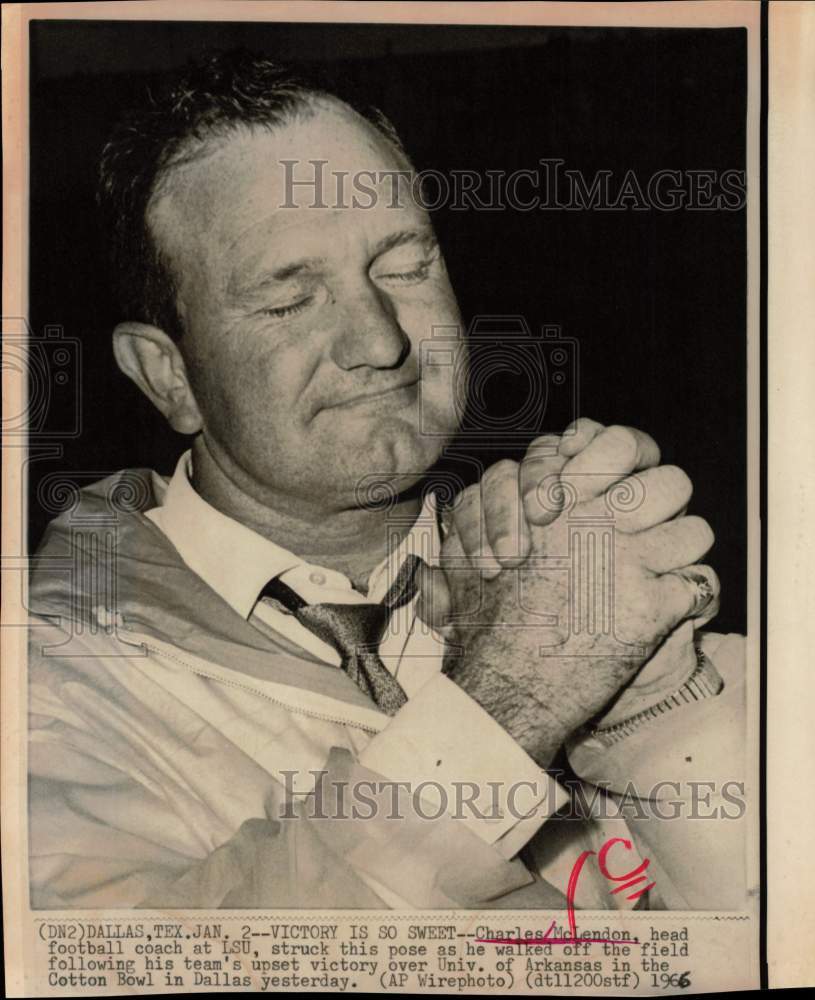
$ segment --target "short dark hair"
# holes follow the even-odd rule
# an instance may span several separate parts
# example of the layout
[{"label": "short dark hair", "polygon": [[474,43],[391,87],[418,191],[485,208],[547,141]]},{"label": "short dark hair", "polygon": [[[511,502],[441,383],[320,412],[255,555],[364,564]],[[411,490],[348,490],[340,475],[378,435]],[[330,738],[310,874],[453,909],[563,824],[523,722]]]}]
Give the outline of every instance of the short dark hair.
[{"label": "short dark hair", "polygon": [[126,318],[157,325],[176,340],[181,338],[184,328],[176,306],[176,287],[171,268],[151,232],[147,219],[148,206],[157,186],[178,161],[208,139],[221,136],[242,126],[274,128],[312,109],[316,100],[329,98],[343,102],[357,112],[404,154],[403,147],[394,127],[380,110],[359,101],[348,91],[320,76],[292,70],[256,53],[242,50],[212,52],[164,82],[160,89],[148,88],[142,105],[126,112],[114,129],[102,153],[97,198],[106,235],[114,287]]}]

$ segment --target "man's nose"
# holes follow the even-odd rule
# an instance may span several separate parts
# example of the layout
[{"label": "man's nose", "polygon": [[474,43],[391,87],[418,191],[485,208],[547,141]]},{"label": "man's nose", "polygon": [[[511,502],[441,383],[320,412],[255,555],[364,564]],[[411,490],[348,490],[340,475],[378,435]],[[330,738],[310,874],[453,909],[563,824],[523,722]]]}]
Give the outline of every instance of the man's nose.
[{"label": "man's nose", "polygon": [[387,296],[372,284],[368,283],[345,298],[331,349],[332,360],[342,369],[349,370],[363,366],[386,369],[399,367],[410,352],[410,341],[398,322],[395,308]]}]

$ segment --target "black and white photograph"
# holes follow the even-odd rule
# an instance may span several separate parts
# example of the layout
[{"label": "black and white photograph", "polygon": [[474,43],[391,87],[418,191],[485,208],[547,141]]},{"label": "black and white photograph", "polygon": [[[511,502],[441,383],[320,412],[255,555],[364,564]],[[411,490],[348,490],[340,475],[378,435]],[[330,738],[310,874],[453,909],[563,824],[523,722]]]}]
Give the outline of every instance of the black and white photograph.
[{"label": "black and white photograph", "polygon": [[4,456],[14,453],[24,511],[11,588],[23,608],[24,798],[19,854],[35,996],[253,990],[653,995],[759,986],[758,924],[762,897],[759,443],[760,235],[758,28],[763,4],[514,4],[515,17],[438,17],[419,4],[213,5],[140,5],[138,18],[89,4],[28,21],[25,311],[3,315],[3,366],[27,380],[26,404],[3,423]]}]

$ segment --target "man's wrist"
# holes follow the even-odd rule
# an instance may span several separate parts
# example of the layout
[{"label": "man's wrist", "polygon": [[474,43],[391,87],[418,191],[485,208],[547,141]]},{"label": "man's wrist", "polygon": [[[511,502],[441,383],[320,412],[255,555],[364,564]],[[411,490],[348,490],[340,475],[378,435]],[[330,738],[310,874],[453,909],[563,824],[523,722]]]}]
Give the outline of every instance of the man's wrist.
[{"label": "man's wrist", "polygon": [[525,691],[511,678],[491,664],[483,662],[474,657],[456,657],[445,662],[445,674],[498,723],[521,748],[542,768],[548,767],[558,750],[574,727],[563,724],[552,712],[550,708],[537,700],[533,694]]}]

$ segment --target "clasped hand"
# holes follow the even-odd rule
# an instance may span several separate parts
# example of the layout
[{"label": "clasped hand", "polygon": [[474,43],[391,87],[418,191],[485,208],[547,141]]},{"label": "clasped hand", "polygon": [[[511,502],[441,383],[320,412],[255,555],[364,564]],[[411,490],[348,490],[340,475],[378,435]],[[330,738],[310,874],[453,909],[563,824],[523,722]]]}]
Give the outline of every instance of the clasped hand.
[{"label": "clasped hand", "polygon": [[419,615],[447,637],[446,673],[495,718],[535,760],[545,767],[570,733],[597,715],[627,686],[636,685],[636,677],[661,641],[696,610],[696,587],[672,571],[690,569],[708,579],[715,596],[702,613],[707,621],[718,608],[719,581],[713,569],[697,564],[715,541],[707,521],[684,513],[693,490],[688,476],[675,466],[659,466],[660,452],[652,437],[622,426],[607,427],[581,417],[561,436],[545,436],[531,443],[523,462],[500,461],[488,469],[479,483],[464,490],[450,509],[439,567],[421,567]]}]

